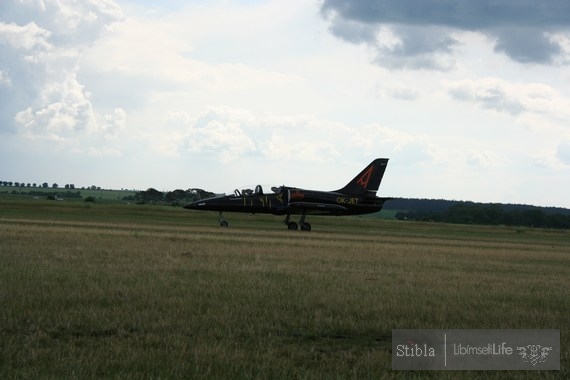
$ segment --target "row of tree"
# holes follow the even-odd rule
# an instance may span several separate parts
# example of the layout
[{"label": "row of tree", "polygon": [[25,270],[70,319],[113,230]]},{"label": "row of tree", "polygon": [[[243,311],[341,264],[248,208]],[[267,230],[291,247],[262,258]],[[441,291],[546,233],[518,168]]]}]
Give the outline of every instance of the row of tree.
[{"label": "row of tree", "polygon": [[140,203],[167,204],[177,206],[186,204],[198,200],[215,196],[215,194],[198,188],[194,188],[185,190],[177,189],[173,191],[162,192],[152,188],[147,189],[149,190],[137,192],[134,196],[128,196],[123,198],[124,201],[132,201]]},{"label": "row of tree", "polygon": [[561,228],[565,229],[570,228],[570,214],[561,212],[548,212],[538,207],[527,206],[513,207],[506,207],[500,204],[484,204],[469,202],[458,202],[445,209],[436,210],[432,209],[421,209],[400,211],[395,214],[396,218],[402,220],[414,220],[464,224],[495,225],[522,226],[548,228]]},{"label": "row of tree", "polygon": [[[130,201],[143,204],[146,203],[175,205],[182,205],[197,200],[215,196],[214,193],[198,188],[193,188],[185,190],[177,189],[173,191],[163,192],[157,190],[152,187],[147,190],[138,192],[134,195],[127,196],[122,198],[123,201]],[[77,191],[74,185],[65,185],[66,191],[62,191],[56,183],[50,187],[48,183],[43,183],[39,188],[36,184],[30,185],[26,185],[22,183],[14,183],[6,181],[0,181],[0,186],[9,187],[18,187],[18,190],[13,189],[10,193],[14,194],[44,197],[47,195],[48,199],[81,198],[81,192]],[[91,186],[86,190],[101,190],[101,187]],[[46,192],[46,189],[55,190]],[[23,188],[27,190],[22,191]]]},{"label": "row of tree", "polygon": [[7,191],[0,191],[0,193],[15,195],[24,196],[41,197],[45,197],[51,200],[57,199],[76,198],[81,198],[81,193],[77,190],[74,191],[69,189],[65,190],[58,189],[54,189],[46,191],[45,189],[41,190],[37,190],[31,189],[32,190],[19,191],[15,190]]},{"label": "row of tree", "polygon": [[[61,187],[56,183],[54,183],[50,186],[46,181],[40,185],[36,183],[15,182],[9,181],[0,181],[0,186],[5,187],[9,187],[32,188],[41,188],[45,189],[50,188],[54,189],[58,189]],[[93,185],[86,188],[82,187],[83,190],[87,189],[94,190],[101,190],[101,187]],[[63,188],[69,190],[73,190],[76,188],[74,184],[66,184]]]}]

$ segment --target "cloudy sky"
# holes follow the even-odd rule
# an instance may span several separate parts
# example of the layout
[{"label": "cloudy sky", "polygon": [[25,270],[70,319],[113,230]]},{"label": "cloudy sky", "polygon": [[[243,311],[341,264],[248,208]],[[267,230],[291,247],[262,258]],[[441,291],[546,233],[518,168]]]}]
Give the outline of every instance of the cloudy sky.
[{"label": "cloudy sky", "polygon": [[367,0],[266,0],[220,1],[146,0],[2,0],[0,6],[0,180],[123,188],[171,190],[197,187],[216,192],[229,192],[236,188],[258,183],[330,190],[340,188],[375,157],[391,158],[378,195],[514,203],[570,207],[570,3],[566,0],[536,1],[526,0]]}]

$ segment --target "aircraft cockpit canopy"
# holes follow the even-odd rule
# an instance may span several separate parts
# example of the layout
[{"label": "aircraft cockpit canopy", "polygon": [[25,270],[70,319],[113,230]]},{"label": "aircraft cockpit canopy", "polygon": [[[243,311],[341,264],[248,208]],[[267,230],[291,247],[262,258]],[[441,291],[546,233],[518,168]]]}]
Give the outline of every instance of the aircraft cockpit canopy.
[{"label": "aircraft cockpit canopy", "polygon": [[237,189],[234,190],[234,196],[238,197],[247,196],[256,196],[263,195],[263,190],[261,185],[256,185],[255,190],[249,189],[242,189],[241,192]]}]

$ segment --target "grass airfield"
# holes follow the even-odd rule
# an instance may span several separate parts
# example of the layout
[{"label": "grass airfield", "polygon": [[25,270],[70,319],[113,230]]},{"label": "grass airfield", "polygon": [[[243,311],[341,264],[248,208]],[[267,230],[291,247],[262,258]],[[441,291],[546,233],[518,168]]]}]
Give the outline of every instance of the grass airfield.
[{"label": "grass airfield", "polygon": [[[173,378],[405,378],[409,377],[492,378],[570,377],[570,231],[407,222],[355,217],[309,217],[313,232],[287,231],[281,217],[227,213],[230,228],[217,227],[217,213],[196,212],[170,207],[0,198],[0,378]],[[513,328],[528,329],[555,328],[561,329],[561,371],[408,372],[391,370],[391,330],[395,328]]]}]

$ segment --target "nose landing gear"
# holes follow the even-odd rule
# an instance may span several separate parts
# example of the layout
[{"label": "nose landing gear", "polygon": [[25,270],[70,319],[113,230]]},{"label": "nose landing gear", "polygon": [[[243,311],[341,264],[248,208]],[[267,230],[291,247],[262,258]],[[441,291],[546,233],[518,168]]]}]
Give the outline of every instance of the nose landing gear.
[{"label": "nose landing gear", "polygon": [[228,227],[229,225],[229,223],[223,218],[223,214],[222,211],[220,211],[218,220],[221,227]]}]

